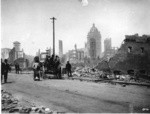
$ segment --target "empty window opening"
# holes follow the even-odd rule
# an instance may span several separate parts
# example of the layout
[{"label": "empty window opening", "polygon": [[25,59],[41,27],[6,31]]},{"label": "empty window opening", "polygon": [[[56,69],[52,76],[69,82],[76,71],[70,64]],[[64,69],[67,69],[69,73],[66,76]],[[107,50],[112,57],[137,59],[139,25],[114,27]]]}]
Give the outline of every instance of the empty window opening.
[{"label": "empty window opening", "polygon": [[140,70],[140,74],[146,74],[146,71],[144,70]]},{"label": "empty window opening", "polygon": [[132,47],[128,47],[128,52],[131,53],[132,49]]},{"label": "empty window opening", "polygon": [[141,47],[141,53],[144,53],[144,47]]},{"label": "empty window opening", "polygon": [[130,75],[134,75],[134,70],[127,70],[127,73]]}]

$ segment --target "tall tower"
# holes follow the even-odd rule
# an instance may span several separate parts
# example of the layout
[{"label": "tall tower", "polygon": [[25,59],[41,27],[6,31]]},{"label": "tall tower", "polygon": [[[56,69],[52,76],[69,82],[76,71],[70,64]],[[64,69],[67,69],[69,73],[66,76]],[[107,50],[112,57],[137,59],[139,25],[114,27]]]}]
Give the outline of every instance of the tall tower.
[{"label": "tall tower", "polygon": [[111,38],[106,38],[104,41],[104,57],[108,59],[111,57],[112,53],[112,47],[111,42]]},{"label": "tall tower", "polygon": [[94,23],[90,30],[87,37],[87,43],[88,57],[92,58],[90,59],[94,59],[100,57],[101,57],[101,35],[97,28],[96,29],[95,25]]},{"label": "tall tower", "polygon": [[63,44],[62,40],[59,40],[59,57],[62,57],[63,55]]},{"label": "tall tower", "polygon": [[112,46],[111,45],[111,38],[106,38],[104,41],[104,52],[106,52],[106,53],[111,50]]}]

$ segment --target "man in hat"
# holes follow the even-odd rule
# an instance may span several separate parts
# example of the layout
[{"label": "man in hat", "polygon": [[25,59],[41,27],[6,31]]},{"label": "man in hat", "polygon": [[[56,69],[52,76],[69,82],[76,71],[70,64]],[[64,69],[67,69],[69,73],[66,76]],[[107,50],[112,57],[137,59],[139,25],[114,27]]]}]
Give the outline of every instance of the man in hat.
[{"label": "man in hat", "polygon": [[10,65],[8,64],[8,60],[6,58],[4,61],[4,83],[7,83],[8,73],[10,70]]}]

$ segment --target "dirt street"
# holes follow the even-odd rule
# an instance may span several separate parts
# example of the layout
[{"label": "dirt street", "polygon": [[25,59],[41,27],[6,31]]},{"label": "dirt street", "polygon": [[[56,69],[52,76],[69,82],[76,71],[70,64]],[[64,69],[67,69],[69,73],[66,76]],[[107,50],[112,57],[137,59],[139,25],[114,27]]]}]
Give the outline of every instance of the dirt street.
[{"label": "dirt street", "polygon": [[32,105],[49,107],[50,109],[55,110],[59,112],[65,112],[86,113],[111,113],[142,112],[143,107],[144,108],[149,108],[150,111],[150,88],[144,87],[127,85],[126,87],[122,87],[121,85],[115,85],[104,83],[98,83],[86,82],[74,80],[62,80],[50,79],[39,81],[33,81],[33,77],[31,76],[34,74],[19,74],[19,75],[12,73],[10,73],[8,79],[8,83],[6,84],[2,84],[2,89],[4,89],[12,93],[14,97],[15,97],[27,105]]}]

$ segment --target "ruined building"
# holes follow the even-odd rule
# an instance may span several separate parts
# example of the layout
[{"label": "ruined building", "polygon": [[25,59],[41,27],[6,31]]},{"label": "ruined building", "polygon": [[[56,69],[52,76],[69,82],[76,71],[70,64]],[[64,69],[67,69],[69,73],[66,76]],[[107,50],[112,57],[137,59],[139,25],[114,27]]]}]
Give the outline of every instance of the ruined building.
[{"label": "ruined building", "polygon": [[52,50],[50,46],[50,48],[46,47],[48,48],[44,51],[46,52],[41,52],[40,49],[36,52],[36,56],[38,56],[40,60],[40,62],[44,62],[46,58],[47,54],[48,56],[52,56]]},{"label": "ruined building", "polygon": [[2,60],[7,59],[9,58],[9,52],[12,50],[8,48],[2,48],[1,51],[1,59],[4,59]]},{"label": "ruined building", "polygon": [[11,49],[11,51],[9,53],[9,60],[8,58],[10,64],[11,63],[13,65],[15,65],[17,62],[20,66],[20,67],[24,68],[28,67],[28,61],[25,57],[25,54],[22,48],[22,51],[20,48],[20,42],[16,41],[14,42],[13,43],[13,49]]},{"label": "ruined building", "polygon": [[102,57],[101,56],[101,35],[97,28],[96,29],[95,24],[93,24],[93,25],[89,32],[87,36],[87,57],[93,59]]},{"label": "ruined building", "polygon": [[104,50],[105,54],[110,53],[110,51],[112,47],[111,38],[106,38],[104,41]]},{"label": "ruined building", "polygon": [[113,71],[116,70],[122,71],[122,72],[130,74],[128,73],[132,72],[134,73],[138,72],[143,74],[148,75],[150,74],[150,36],[146,35],[140,36],[137,34],[133,35],[127,35],[126,34],[125,39],[121,46],[118,50],[117,54],[113,57],[111,58],[109,62],[110,66]]},{"label": "ruined building", "polygon": [[74,47],[76,48],[72,50],[69,50],[67,56],[68,56],[67,59],[68,60],[72,63],[79,63],[84,61],[84,49],[80,48],[82,49],[78,49],[76,43]]},{"label": "ruined building", "polygon": [[109,59],[115,55],[117,51],[118,48],[114,47],[112,47],[112,45],[111,38],[106,38],[104,41],[104,54],[103,58],[105,59]]},{"label": "ruined building", "polygon": [[14,42],[13,43],[13,48],[9,53],[9,60],[11,63],[15,63],[13,62],[19,58],[24,58],[24,54],[23,50],[20,49],[20,42],[16,41]]}]

